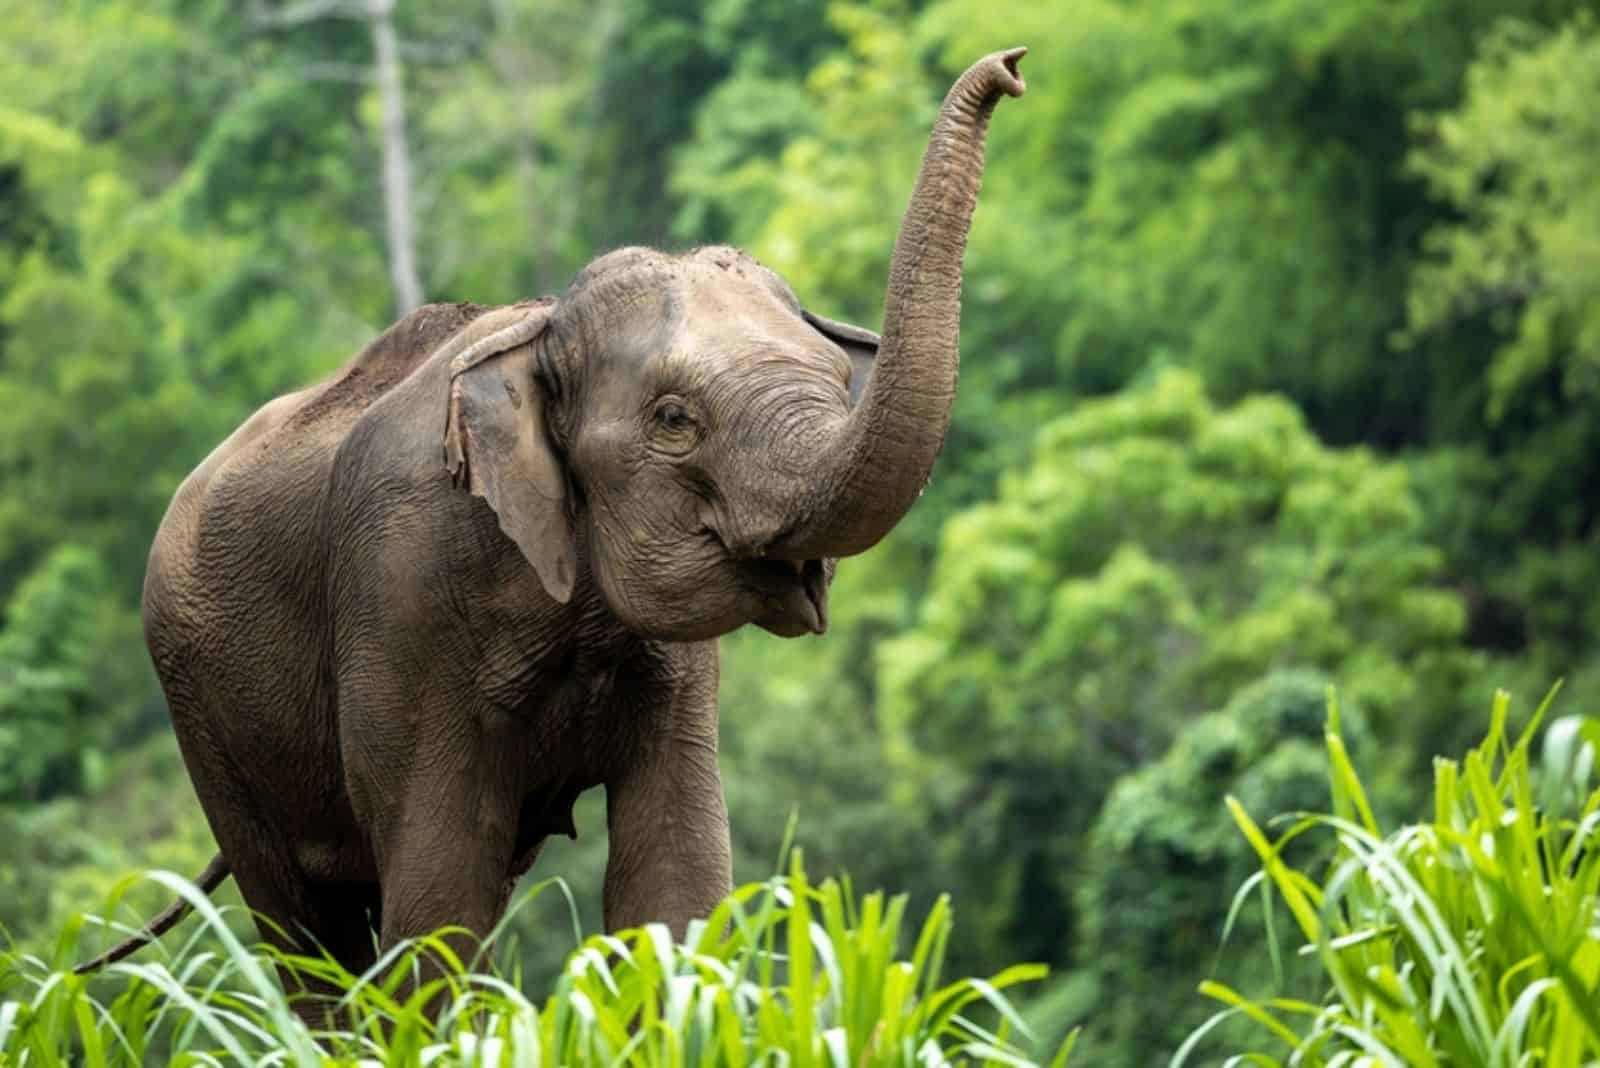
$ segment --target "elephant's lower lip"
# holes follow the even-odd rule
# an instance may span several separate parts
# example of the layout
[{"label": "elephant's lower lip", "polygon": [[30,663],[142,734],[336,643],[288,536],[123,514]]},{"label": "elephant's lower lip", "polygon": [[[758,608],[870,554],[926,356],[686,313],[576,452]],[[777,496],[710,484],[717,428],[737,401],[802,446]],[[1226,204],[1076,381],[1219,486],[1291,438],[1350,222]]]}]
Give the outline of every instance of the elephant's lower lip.
[{"label": "elephant's lower lip", "polygon": [[820,635],[826,632],[828,624],[826,579],[821,559],[811,559],[804,562],[800,576],[802,588],[810,609],[812,618],[809,622],[813,632]]},{"label": "elephant's lower lip", "polygon": [[821,635],[828,627],[826,579],[821,559],[802,561],[761,561],[759,565],[762,577],[770,579],[777,588],[768,594],[775,610],[773,618],[761,620],[761,625],[783,636],[795,636],[808,632]]}]

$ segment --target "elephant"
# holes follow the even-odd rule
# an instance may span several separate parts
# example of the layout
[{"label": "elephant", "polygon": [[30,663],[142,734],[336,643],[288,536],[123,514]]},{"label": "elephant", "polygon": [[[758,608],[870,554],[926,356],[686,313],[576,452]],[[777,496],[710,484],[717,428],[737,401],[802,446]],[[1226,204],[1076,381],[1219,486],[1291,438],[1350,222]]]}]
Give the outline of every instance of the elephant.
[{"label": "elephant", "polygon": [[[679,936],[731,890],[729,826],[718,768],[718,637],[750,622],[784,638],[824,632],[835,561],[870,549],[898,523],[925,487],[948,428],[957,379],[962,256],[978,194],[990,115],[1000,97],[1023,94],[1019,47],[982,58],[956,80],[940,108],[892,254],[881,335],[806,310],[784,281],[739,249],[718,245],[676,254],[629,246],[593,259],[561,294],[498,307],[432,303],[403,317],[320,384],[269,401],[208,456],[178,488],[152,544],[142,599],[144,631],[186,768],[220,852],[198,879],[208,893],[231,874],[267,943],[304,953],[315,946],[359,974],[395,943],[451,925],[479,939],[490,932],[548,835],[573,834],[572,803],[585,789],[604,787],[608,838],[602,909],[608,931],[659,921]],[[181,901],[80,971],[91,971],[156,939],[186,911]]]}]

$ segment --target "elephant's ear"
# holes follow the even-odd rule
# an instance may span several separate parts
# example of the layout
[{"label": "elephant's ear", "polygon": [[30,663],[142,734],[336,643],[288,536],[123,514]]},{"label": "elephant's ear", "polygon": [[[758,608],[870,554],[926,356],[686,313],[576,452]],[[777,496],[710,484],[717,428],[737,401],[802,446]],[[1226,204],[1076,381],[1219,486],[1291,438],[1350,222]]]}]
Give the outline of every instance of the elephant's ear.
[{"label": "elephant's ear", "polygon": [[803,318],[820,332],[842,348],[851,360],[852,374],[849,389],[850,401],[852,408],[858,403],[866,388],[877,354],[880,340],[878,335],[869,330],[816,315],[808,311],[802,311]]},{"label": "elephant's ear", "polygon": [[534,568],[548,594],[561,604],[570,600],[575,580],[575,539],[568,504],[567,479],[548,432],[544,390],[537,378],[534,342],[546,328],[553,302],[515,308],[512,322],[477,340],[451,360],[444,448],[446,465],[455,483],[484,499],[496,514],[501,530],[514,542]]}]

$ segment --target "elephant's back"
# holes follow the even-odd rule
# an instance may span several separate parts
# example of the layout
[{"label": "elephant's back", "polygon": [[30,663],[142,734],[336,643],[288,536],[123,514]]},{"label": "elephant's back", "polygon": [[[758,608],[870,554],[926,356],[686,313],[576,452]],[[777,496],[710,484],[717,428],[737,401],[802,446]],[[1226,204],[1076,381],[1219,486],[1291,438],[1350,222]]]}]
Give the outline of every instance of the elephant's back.
[{"label": "elephant's back", "polygon": [[253,563],[287,565],[314,546],[316,504],[340,441],[364,411],[424,362],[438,346],[488,309],[477,304],[429,304],[400,319],[319,384],[268,401],[211,452],[179,487],[154,541],[150,561],[150,575],[171,585],[193,584],[211,570],[226,570],[230,579]]},{"label": "elephant's back", "polygon": [[330,425],[346,430],[364,411],[422,364],[441,344],[491,308],[487,306],[461,302],[424,305],[393,324],[320,385],[307,392],[284,421],[285,431],[307,431]]}]

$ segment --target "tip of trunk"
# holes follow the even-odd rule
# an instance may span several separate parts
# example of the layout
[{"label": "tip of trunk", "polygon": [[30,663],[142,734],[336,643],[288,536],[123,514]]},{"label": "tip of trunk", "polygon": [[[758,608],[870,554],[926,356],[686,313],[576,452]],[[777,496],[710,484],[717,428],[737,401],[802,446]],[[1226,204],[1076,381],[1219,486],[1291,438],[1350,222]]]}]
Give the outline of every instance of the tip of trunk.
[{"label": "tip of trunk", "polygon": [[1019,70],[1019,62],[1028,53],[1027,46],[1017,46],[991,55],[979,63],[994,62],[1000,68],[994,75],[996,86],[1007,95],[1015,98],[1023,96],[1026,90],[1026,83]]}]

